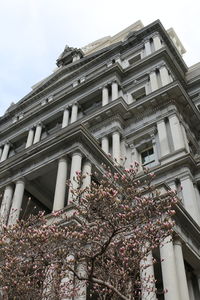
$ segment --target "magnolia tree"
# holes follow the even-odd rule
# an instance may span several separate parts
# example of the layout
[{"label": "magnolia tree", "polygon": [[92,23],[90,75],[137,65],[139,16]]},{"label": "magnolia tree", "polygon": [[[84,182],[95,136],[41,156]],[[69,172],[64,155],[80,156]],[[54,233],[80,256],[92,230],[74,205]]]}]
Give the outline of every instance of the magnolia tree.
[{"label": "magnolia tree", "polygon": [[[154,249],[168,236],[172,233],[173,227],[172,215],[174,214],[174,206],[177,202],[176,196],[172,191],[161,194],[151,183],[153,176],[146,171],[146,180],[141,183],[137,179],[137,165],[116,173],[107,170],[101,180],[97,183],[93,182],[89,187],[72,190],[74,200],[66,210],[52,214],[51,218],[47,218],[42,212],[37,216],[32,216],[27,220],[22,220],[11,226],[3,228],[0,239],[0,255],[1,259],[0,280],[2,299],[14,299],[19,300],[40,299],[44,300],[51,299],[85,299],[87,290],[87,299],[117,299],[132,300],[141,299],[142,289],[146,288],[146,295],[150,294],[154,288],[152,284],[153,278],[141,278],[141,269],[149,268],[149,262],[145,264],[148,254]],[[83,177],[80,173],[76,175],[80,188]],[[140,280],[146,280],[145,284]]]}]

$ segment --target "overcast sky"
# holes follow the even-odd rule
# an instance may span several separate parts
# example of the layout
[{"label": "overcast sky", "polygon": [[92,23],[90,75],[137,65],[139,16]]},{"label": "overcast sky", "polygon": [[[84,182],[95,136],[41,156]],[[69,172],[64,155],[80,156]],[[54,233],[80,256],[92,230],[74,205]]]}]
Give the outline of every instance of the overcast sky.
[{"label": "overcast sky", "polygon": [[160,19],[166,29],[173,27],[187,51],[184,58],[188,66],[196,63],[200,61],[200,36],[199,32],[200,24],[200,0],[169,0],[165,1],[157,0],[125,0],[121,1],[115,0],[30,0],[0,0],[0,113],[1,116],[12,102],[17,102],[31,90],[31,86],[50,74],[55,67],[55,62],[57,58],[63,50],[65,45],[77,47],[81,47],[99,38],[109,35],[113,35],[140,19],[145,26],[157,19]]}]

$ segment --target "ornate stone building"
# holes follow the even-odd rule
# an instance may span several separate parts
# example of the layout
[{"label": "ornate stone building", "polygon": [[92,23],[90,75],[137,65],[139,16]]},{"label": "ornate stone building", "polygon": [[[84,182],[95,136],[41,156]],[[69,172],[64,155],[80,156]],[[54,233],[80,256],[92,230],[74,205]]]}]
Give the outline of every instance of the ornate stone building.
[{"label": "ornate stone building", "polygon": [[[155,299],[176,300],[200,300],[200,151],[199,146],[200,114],[198,109],[200,105],[200,63],[188,68],[181,56],[186,51],[173,29],[166,31],[158,20],[145,27],[139,21],[112,37],[106,37],[79,49],[66,46],[57,61],[58,68],[49,76],[34,86],[31,92],[17,103],[12,105],[0,119],[0,188],[2,196],[1,217],[4,223],[13,224],[17,218],[24,218],[31,212],[43,209],[48,213],[61,209],[70,203],[71,196],[66,189],[66,180],[73,177],[78,170],[85,172],[96,171],[101,172],[101,163],[112,164],[109,154],[120,162],[120,157],[127,157],[126,165],[135,160],[151,168],[156,174],[156,181],[177,190],[182,203],[177,207],[175,235],[174,241],[168,243],[153,255],[165,260],[150,271],[155,277],[157,290],[168,289],[168,294],[146,296],[145,300]],[[85,185],[91,180],[87,176]]]}]

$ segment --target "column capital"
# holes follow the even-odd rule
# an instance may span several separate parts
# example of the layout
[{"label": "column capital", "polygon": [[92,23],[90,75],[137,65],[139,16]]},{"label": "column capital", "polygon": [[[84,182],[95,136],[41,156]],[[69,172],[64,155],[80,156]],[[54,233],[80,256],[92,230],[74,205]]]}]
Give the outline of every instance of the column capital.
[{"label": "column capital", "polygon": [[42,121],[40,121],[36,123],[32,126],[36,127],[39,126],[43,126],[43,125]]},{"label": "column capital", "polygon": [[83,155],[79,150],[75,150],[72,154],[72,157],[76,155],[80,155],[78,156],[83,157]]},{"label": "column capital", "polygon": [[173,244],[175,245],[182,246],[182,242],[180,238],[178,237],[180,236],[175,235],[173,238]]},{"label": "column capital", "polygon": [[66,161],[67,160],[67,156],[62,156],[57,160],[62,161]]},{"label": "column capital", "polygon": [[92,163],[86,155],[84,162],[84,164],[86,164],[92,166]]},{"label": "column capital", "polygon": [[144,43],[149,42],[150,37],[148,37],[150,36],[146,37],[143,39]]},{"label": "column capital", "polygon": [[14,181],[15,184],[19,182],[26,183],[27,179],[26,181],[25,177],[21,177],[17,179]]},{"label": "column capital", "polygon": [[153,32],[155,33],[152,33],[151,37],[152,35],[152,37],[159,36],[159,33],[157,32]]},{"label": "column capital", "polygon": [[113,79],[111,82],[111,84],[116,83],[119,85],[121,84],[119,83],[118,79]]},{"label": "column capital", "polygon": [[106,84],[103,84],[101,88],[104,89],[104,88],[108,89],[109,83],[104,83]]},{"label": "column capital", "polygon": [[27,127],[27,131],[34,130],[35,129],[35,125],[30,125],[32,126]]}]

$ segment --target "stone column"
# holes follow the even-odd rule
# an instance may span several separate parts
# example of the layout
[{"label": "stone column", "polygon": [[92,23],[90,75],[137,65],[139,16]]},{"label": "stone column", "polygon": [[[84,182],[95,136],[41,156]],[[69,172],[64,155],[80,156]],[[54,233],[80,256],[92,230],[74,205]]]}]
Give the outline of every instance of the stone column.
[{"label": "stone column", "polygon": [[108,104],[109,100],[109,93],[108,86],[104,86],[102,90],[102,106],[104,106]]},{"label": "stone column", "polygon": [[63,128],[67,126],[68,126],[69,122],[69,107],[66,107],[63,112],[62,127]]},{"label": "stone column", "polygon": [[170,153],[169,143],[167,134],[166,125],[164,119],[161,120],[157,122],[157,127],[159,140],[161,153],[161,157],[162,157]]},{"label": "stone column", "polygon": [[151,54],[151,47],[149,39],[147,41],[146,39],[144,43],[145,51],[145,56],[147,56]]},{"label": "stone column", "polygon": [[34,127],[33,127],[29,129],[28,135],[25,148],[26,148],[30,147],[33,143],[35,130],[34,131]]},{"label": "stone column", "polygon": [[71,119],[71,123],[76,122],[77,121],[78,111],[78,103],[77,102],[72,105]]},{"label": "stone column", "polygon": [[88,160],[86,160],[83,165],[83,169],[82,174],[86,177],[84,178],[83,179],[82,187],[83,189],[90,186],[91,182],[91,173],[92,165],[90,161]]},{"label": "stone column", "polygon": [[140,274],[141,280],[142,298],[142,300],[155,300],[157,299],[155,291],[156,291],[155,282],[154,270],[153,265],[153,260],[152,253],[151,251],[147,254],[146,259],[143,259],[140,264],[141,270]]},{"label": "stone column", "polygon": [[161,66],[159,70],[160,74],[160,78],[161,80],[162,86],[164,86],[170,83],[171,82],[167,67],[164,65],[162,66]]},{"label": "stone column", "polygon": [[1,206],[0,213],[0,222],[2,225],[7,223],[8,218],[11,205],[13,193],[13,187],[10,183],[9,185],[7,185],[4,191],[4,193]]},{"label": "stone column", "polygon": [[76,179],[77,173],[81,171],[82,158],[82,154],[79,152],[74,152],[72,156],[71,167],[70,178],[71,186],[69,191],[68,200],[68,205],[73,199],[73,194],[71,193],[71,189],[76,189],[78,188],[78,184],[75,179]]},{"label": "stone column", "polygon": [[[87,287],[85,282],[83,281],[78,281],[76,278],[75,283],[76,286],[77,284],[78,291],[78,295],[74,297],[74,300],[86,300],[87,291]],[[87,278],[87,268],[86,264],[82,262],[83,263],[79,263],[76,268],[76,272],[78,273],[80,277]]]},{"label": "stone column", "polygon": [[116,160],[119,164],[120,162],[120,155],[121,157],[120,148],[120,133],[117,131],[116,131],[112,133],[112,154],[113,160]]},{"label": "stone column", "polygon": [[182,132],[180,123],[178,118],[176,114],[169,116],[169,122],[171,130],[172,137],[174,148],[175,151],[185,147],[183,134]]},{"label": "stone column", "polygon": [[188,212],[199,225],[199,219],[197,203],[195,191],[193,183],[189,175],[182,178],[181,177],[181,182],[183,199],[183,203],[185,208]]},{"label": "stone column", "polygon": [[8,142],[7,141],[3,148],[3,150],[0,161],[1,162],[5,161],[8,157],[9,152],[10,148],[10,143]]},{"label": "stone column", "polygon": [[101,142],[101,146],[103,151],[107,154],[109,153],[109,140],[108,136],[104,136],[103,138],[102,136]]},{"label": "stone column", "polygon": [[152,71],[149,76],[150,76],[150,80],[151,92],[153,92],[158,89],[158,83],[156,71]]},{"label": "stone column", "polygon": [[17,180],[13,197],[12,204],[9,217],[8,224],[9,225],[15,224],[18,218],[19,218],[20,212],[21,207],[24,194],[25,184],[25,180],[22,178]]},{"label": "stone column", "polygon": [[[72,272],[68,270],[63,270],[62,272],[63,278],[61,280],[61,288],[62,286],[64,287],[65,285],[72,289],[74,286],[75,280],[73,272]],[[68,264],[70,264],[71,268],[74,268],[74,256],[72,255],[68,255],[66,258],[67,265]],[[70,297],[66,294],[68,293],[64,293],[65,294],[62,298],[62,300],[75,300],[74,297]],[[65,292],[66,290],[66,288],[64,288],[63,291]]]},{"label": "stone column", "polygon": [[159,50],[162,46],[160,38],[158,34],[156,34],[153,36],[153,40],[154,46],[155,51]]},{"label": "stone column", "polygon": [[40,123],[42,122],[38,123],[36,127],[35,136],[33,142],[33,144],[35,144],[39,142],[41,138],[42,130],[42,123]]},{"label": "stone column", "polygon": [[180,240],[176,238],[174,242],[174,250],[176,266],[177,275],[178,279],[179,287],[180,299],[183,300],[190,300],[189,295],[186,275],[184,262],[182,249],[182,245]]},{"label": "stone column", "polygon": [[161,265],[163,282],[164,290],[166,290],[169,292],[165,293],[165,300],[182,300],[179,295],[178,283],[176,270],[175,259],[174,253],[173,244],[171,240],[171,236],[169,236],[163,241],[164,245],[160,247],[160,251]]},{"label": "stone column", "polygon": [[56,183],[54,198],[53,209],[53,211],[56,211],[64,208],[65,200],[66,187],[67,173],[67,158],[62,157],[62,158],[59,159],[58,164],[57,176]]},{"label": "stone column", "polygon": [[116,100],[118,97],[118,84],[116,80],[114,81],[113,81],[111,86],[112,94],[112,101]]}]

